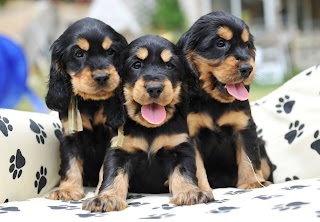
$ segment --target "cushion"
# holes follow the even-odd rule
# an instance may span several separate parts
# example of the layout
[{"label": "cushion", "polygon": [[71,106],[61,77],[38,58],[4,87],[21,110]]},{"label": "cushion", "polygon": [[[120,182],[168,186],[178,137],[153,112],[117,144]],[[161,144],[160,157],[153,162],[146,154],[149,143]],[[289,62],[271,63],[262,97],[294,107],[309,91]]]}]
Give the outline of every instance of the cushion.
[{"label": "cushion", "polygon": [[302,72],[268,95],[258,100],[251,103],[253,117],[257,125],[258,135],[266,141],[266,150],[271,160],[276,167],[274,174],[274,182],[278,183],[290,180],[320,177],[320,169],[319,165],[320,161],[320,91],[320,70],[319,66],[314,66]]},{"label": "cushion", "polygon": [[0,176],[1,180],[0,199],[0,203],[17,200],[23,200],[34,197],[39,197],[45,194],[57,185],[60,178],[58,174],[60,165],[59,148],[59,142],[58,138],[62,135],[62,129],[59,117],[51,115],[5,109],[0,109]]}]

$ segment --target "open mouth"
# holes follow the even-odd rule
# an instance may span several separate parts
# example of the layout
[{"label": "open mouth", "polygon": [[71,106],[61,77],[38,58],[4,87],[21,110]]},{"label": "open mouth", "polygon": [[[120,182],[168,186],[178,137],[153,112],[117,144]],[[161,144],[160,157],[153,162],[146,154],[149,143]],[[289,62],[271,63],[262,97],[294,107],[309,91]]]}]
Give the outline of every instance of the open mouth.
[{"label": "open mouth", "polygon": [[156,103],[151,103],[153,104],[143,105],[142,104],[141,111],[142,116],[148,123],[158,125],[156,124],[161,124],[166,118],[166,111],[165,107],[160,105]]},{"label": "open mouth", "polygon": [[227,90],[229,94],[238,100],[243,101],[247,100],[249,98],[249,94],[248,90],[247,90],[242,82],[241,83],[231,84],[226,84],[225,87]]}]

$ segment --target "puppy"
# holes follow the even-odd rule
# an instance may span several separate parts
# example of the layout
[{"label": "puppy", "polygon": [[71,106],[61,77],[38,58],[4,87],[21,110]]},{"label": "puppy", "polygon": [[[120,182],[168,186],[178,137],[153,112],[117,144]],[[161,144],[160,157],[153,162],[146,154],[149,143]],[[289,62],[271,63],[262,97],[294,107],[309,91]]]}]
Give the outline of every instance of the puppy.
[{"label": "puppy", "polygon": [[172,43],[161,37],[153,35],[148,35],[134,40],[123,53],[124,66],[121,72],[123,80],[123,90],[127,115],[123,133],[119,133],[112,141],[122,142],[118,147],[113,146],[108,150],[103,166],[103,181],[96,196],[84,202],[83,209],[91,211],[107,211],[122,210],[127,207],[126,198],[128,191],[134,192],[155,193],[172,192],[173,196],[171,203],[178,205],[189,205],[208,202],[214,199],[211,190],[202,190],[197,186],[195,148],[189,140],[186,116],[188,101],[188,93],[187,80],[190,73],[181,53]]},{"label": "puppy", "polygon": [[[83,183],[88,186],[96,186],[98,181],[99,170],[102,165],[107,146],[109,146],[111,135],[110,127],[115,128],[123,124],[125,115],[124,111],[123,102],[120,96],[120,77],[118,73],[119,61],[120,52],[127,46],[127,42],[123,36],[118,33],[109,26],[98,20],[90,18],[85,18],[74,23],[54,42],[51,48],[52,52],[52,57],[49,82],[49,88],[46,98],[46,104],[50,109],[58,111],[64,130],[64,134],[60,141],[60,145],[61,167],[60,171],[61,179],[59,189],[49,195],[49,199],[72,200],[78,200],[84,197]],[[71,127],[72,121],[71,116],[75,115],[74,121],[78,121],[79,130],[73,133]],[[70,105],[72,102],[74,106]]]},{"label": "puppy", "polygon": [[252,117],[248,100],[249,85],[255,77],[255,48],[252,36],[247,25],[240,19],[226,12],[213,12],[201,17],[178,41],[177,46],[184,51],[190,64],[198,76],[200,87],[200,92],[192,97],[187,121],[190,134],[203,159],[209,182],[212,188],[236,186],[243,189],[257,188],[270,184],[267,180],[271,180],[271,163],[266,154],[263,141],[257,137],[256,126]]}]

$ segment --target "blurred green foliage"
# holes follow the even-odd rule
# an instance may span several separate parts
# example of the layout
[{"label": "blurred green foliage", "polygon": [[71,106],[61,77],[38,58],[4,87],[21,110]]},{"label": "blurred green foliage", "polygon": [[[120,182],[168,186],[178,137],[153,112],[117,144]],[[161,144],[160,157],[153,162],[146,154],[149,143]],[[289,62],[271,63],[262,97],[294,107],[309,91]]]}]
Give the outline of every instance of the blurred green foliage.
[{"label": "blurred green foliage", "polygon": [[156,0],[156,7],[154,12],[152,16],[152,24],[155,29],[157,29],[169,31],[182,31],[184,30],[186,25],[184,15],[181,10],[178,0]]}]

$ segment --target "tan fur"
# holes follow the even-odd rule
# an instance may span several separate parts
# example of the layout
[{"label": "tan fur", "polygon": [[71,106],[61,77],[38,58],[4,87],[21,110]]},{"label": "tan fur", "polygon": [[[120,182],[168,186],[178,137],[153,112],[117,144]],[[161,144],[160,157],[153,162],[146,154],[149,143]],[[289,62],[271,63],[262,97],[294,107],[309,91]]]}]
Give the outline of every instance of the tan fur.
[{"label": "tan fur", "polygon": [[258,188],[264,186],[265,182],[266,182],[263,176],[262,170],[260,169],[254,169],[251,162],[247,156],[245,152],[243,147],[241,138],[239,138],[237,142],[237,153],[238,173],[238,178],[237,187],[240,189],[251,189]]},{"label": "tan fur", "polygon": [[198,185],[200,189],[205,190],[211,191],[212,190],[209,184],[206,172],[203,161],[203,159],[202,159],[198,149],[195,149],[196,157],[196,165],[197,167],[196,176],[198,180]]},{"label": "tan fur", "polygon": [[106,50],[107,50],[111,47],[112,43],[112,40],[110,39],[111,38],[105,37],[104,41],[102,43],[102,48]]},{"label": "tan fur", "polygon": [[81,115],[82,122],[83,128],[85,128],[89,130],[93,130],[91,122],[87,115],[81,113],[80,115]]},{"label": "tan fur", "polygon": [[265,180],[269,180],[268,179],[271,173],[271,169],[265,158],[262,158],[261,161],[261,168],[263,175],[263,176]]},{"label": "tan fur", "polygon": [[98,125],[105,124],[107,120],[107,116],[105,116],[103,112],[104,112],[104,107],[100,107],[100,109],[99,110],[95,112],[94,116],[93,125]]},{"label": "tan fur", "polygon": [[97,196],[99,192],[101,185],[103,181],[103,174],[104,170],[103,169],[103,165],[102,165],[99,172],[99,179],[98,184],[95,191],[94,196]]},{"label": "tan fur", "polygon": [[[255,76],[255,63],[252,57],[249,62],[238,62],[236,58],[232,56],[227,57],[224,61],[214,60],[210,60],[203,57],[197,54],[192,51],[187,51],[187,57],[189,61],[199,74],[200,86],[210,95],[214,98],[223,103],[231,103],[236,99],[225,90],[223,92],[216,87],[213,90],[213,84],[211,79],[212,75],[220,82],[224,84],[233,84],[242,82],[242,80],[245,85],[249,85],[253,80]],[[253,68],[250,76],[244,81],[239,72],[238,67],[241,63],[245,63],[250,64]]]},{"label": "tan fur", "polygon": [[243,29],[241,36],[241,37],[243,41],[244,42],[248,42],[249,38],[249,33],[247,29]]},{"label": "tan fur", "polygon": [[73,200],[78,200],[82,199],[85,195],[84,194],[82,178],[83,170],[83,163],[75,158],[70,159],[70,167],[66,174],[66,178],[64,180],[60,181],[60,184],[58,190],[51,192],[49,196],[48,197],[49,199],[58,200],[66,200],[64,201]]},{"label": "tan fur", "polygon": [[147,48],[139,48],[136,54],[136,55],[139,59],[144,60],[146,59],[148,55],[148,52]]},{"label": "tan fur", "polygon": [[90,47],[90,46],[89,42],[85,39],[83,38],[79,38],[77,42],[77,44],[79,47],[80,48],[85,51],[88,51]]},{"label": "tan fur", "polygon": [[190,136],[193,137],[197,134],[200,128],[207,128],[212,130],[214,129],[214,125],[212,117],[208,114],[204,113],[189,113],[187,117],[187,122]]},{"label": "tan fur", "polygon": [[[150,97],[145,88],[147,85],[142,78],[137,81],[133,87],[129,86],[128,84],[124,86],[124,90],[125,102],[129,117],[144,126],[151,128],[160,126],[172,118],[175,110],[174,106],[180,101],[181,83],[178,83],[174,89],[171,83],[168,79],[165,79],[163,83],[164,87],[163,91],[159,97],[155,99]],[[166,117],[164,121],[160,124],[156,125],[155,124],[151,124],[144,119],[141,114],[140,109],[137,113],[137,103],[141,105],[146,105],[156,103],[160,105],[165,106],[166,110]]]},{"label": "tan fur", "polygon": [[82,210],[88,210],[94,212],[102,212],[117,211],[124,210],[128,206],[126,202],[126,199],[128,191],[129,183],[129,179],[128,174],[123,172],[123,168],[118,170],[118,174],[114,179],[114,183],[100,191],[98,195],[92,198],[87,199],[83,204]]},{"label": "tan fur", "polygon": [[[149,146],[147,140],[141,137],[138,137],[124,136],[124,139],[122,147],[118,149],[121,149],[129,153],[132,153],[138,150],[143,150],[141,151],[147,152]],[[118,139],[118,136],[112,137],[111,144]]]},{"label": "tan fur", "polygon": [[169,149],[174,148],[180,144],[185,142],[189,142],[189,137],[187,133],[180,133],[182,134],[168,135],[161,135],[155,138],[152,143],[150,147],[150,153],[152,154],[156,153],[162,148]]},{"label": "tan fur", "polygon": [[203,203],[214,200],[212,192],[207,190],[208,191],[202,190],[191,181],[187,178],[181,175],[179,168],[180,167],[176,167],[173,172],[169,177],[168,184],[169,182],[169,189],[173,196],[170,202],[171,203],[177,205],[191,205],[196,204]]},{"label": "tan fur", "polygon": [[233,33],[229,27],[225,26],[220,26],[218,29],[217,34],[222,38],[226,40],[230,40],[233,36]]},{"label": "tan fur", "polygon": [[244,129],[247,127],[248,121],[250,118],[250,116],[249,116],[242,111],[233,111],[233,110],[223,114],[217,121],[217,124],[220,126],[227,125],[234,126],[237,131],[239,131]]},{"label": "tan fur", "polygon": [[[86,68],[82,71],[76,75],[71,75],[71,81],[74,94],[77,95],[81,96],[84,100],[90,99],[95,100],[104,100],[108,99],[113,96],[114,96],[114,91],[118,86],[120,82],[120,77],[117,71],[113,65],[109,65],[108,69],[100,70],[93,72],[90,71],[90,68]],[[109,77],[108,81],[106,85],[102,87],[95,82],[93,78],[93,76],[97,74],[104,72],[109,73]]]},{"label": "tan fur", "polygon": [[164,49],[161,53],[160,55],[163,61],[165,62],[169,62],[172,56],[172,54],[168,49]]}]

